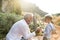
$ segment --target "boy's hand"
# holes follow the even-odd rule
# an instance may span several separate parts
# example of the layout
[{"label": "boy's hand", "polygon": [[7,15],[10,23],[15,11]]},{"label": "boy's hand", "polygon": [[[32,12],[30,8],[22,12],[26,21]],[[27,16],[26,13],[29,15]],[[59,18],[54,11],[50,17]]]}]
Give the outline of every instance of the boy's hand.
[{"label": "boy's hand", "polygon": [[53,29],[52,34],[57,34],[56,30],[54,30]]}]

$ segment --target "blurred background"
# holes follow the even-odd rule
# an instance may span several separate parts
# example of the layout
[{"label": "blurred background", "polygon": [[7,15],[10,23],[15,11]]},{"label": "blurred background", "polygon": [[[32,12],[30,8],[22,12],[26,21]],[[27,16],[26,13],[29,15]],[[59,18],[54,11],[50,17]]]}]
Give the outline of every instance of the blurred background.
[{"label": "blurred background", "polygon": [[10,29],[11,27],[16,21],[21,20],[26,13],[32,13],[34,16],[33,21],[30,25],[31,31],[32,33],[37,27],[41,27],[43,30],[45,25],[44,26],[44,22],[42,22],[42,21],[44,17],[44,16],[48,14],[48,15],[52,15],[53,17],[53,21],[57,31],[57,34],[53,35],[52,36],[51,40],[60,40],[60,4],[59,6],[60,2],[59,0],[0,0],[0,40],[5,40],[6,35]]}]

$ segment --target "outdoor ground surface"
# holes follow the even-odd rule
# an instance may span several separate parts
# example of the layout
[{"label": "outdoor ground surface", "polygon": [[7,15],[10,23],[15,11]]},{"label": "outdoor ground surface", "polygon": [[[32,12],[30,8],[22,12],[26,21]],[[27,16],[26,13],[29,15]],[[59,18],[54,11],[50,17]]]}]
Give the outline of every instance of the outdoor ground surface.
[{"label": "outdoor ground surface", "polygon": [[56,30],[57,34],[52,35],[52,40],[60,40],[60,26],[56,26]]},{"label": "outdoor ground surface", "polygon": [[[60,26],[56,26],[56,30],[57,34],[52,34],[51,36],[51,40],[60,40]],[[43,36],[37,36],[39,37],[34,37],[33,40],[42,40],[43,38]]]}]

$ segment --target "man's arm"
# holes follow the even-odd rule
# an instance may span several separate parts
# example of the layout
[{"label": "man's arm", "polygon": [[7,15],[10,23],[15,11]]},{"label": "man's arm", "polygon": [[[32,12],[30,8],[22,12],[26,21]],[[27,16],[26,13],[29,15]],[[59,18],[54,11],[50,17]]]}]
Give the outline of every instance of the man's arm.
[{"label": "man's arm", "polygon": [[28,39],[34,37],[36,35],[35,32],[29,33],[29,35],[26,31],[23,37],[26,39]]},{"label": "man's arm", "polygon": [[33,32],[31,33],[29,28],[30,27],[24,24],[22,24],[22,30],[23,36],[26,40],[27,39],[34,37],[36,35],[35,32]]}]

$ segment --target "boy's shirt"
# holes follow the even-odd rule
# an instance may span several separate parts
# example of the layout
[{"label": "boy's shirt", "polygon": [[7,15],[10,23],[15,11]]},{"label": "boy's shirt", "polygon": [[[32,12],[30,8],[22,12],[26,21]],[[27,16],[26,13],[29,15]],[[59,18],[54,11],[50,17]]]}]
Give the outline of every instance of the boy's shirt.
[{"label": "boy's shirt", "polygon": [[51,23],[47,24],[47,25],[44,32],[44,37],[51,38],[51,33],[54,29],[55,31],[55,28],[53,24]]}]

